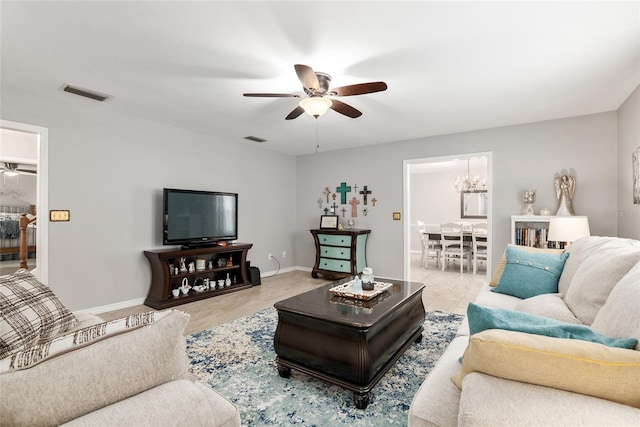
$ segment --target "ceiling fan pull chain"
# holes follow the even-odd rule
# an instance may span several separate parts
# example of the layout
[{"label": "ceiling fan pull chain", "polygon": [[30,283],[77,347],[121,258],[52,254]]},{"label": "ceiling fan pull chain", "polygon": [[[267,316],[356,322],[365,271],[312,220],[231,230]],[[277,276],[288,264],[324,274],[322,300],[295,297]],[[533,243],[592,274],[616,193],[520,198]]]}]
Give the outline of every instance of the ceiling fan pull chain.
[{"label": "ceiling fan pull chain", "polygon": [[320,121],[316,119],[315,121],[316,123],[316,147],[315,154],[317,154],[319,149],[319,145],[320,131],[319,132]]}]

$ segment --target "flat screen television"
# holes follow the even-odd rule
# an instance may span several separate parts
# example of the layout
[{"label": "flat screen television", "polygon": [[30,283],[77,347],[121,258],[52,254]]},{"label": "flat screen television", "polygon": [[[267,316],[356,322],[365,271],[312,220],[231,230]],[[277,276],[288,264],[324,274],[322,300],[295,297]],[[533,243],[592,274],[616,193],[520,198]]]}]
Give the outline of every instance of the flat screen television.
[{"label": "flat screen television", "polygon": [[163,193],[163,245],[181,245],[189,247],[214,246],[216,242],[237,240],[238,232],[238,194],[234,193],[173,189],[164,188]]}]

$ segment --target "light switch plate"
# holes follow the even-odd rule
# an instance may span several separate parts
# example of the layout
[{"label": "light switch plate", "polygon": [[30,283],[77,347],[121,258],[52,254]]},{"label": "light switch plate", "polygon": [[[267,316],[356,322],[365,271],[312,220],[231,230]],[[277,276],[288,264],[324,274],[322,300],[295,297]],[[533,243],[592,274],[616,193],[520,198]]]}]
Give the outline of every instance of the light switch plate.
[{"label": "light switch plate", "polygon": [[50,210],[50,221],[53,222],[57,222],[70,221],[70,211],[68,210]]}]

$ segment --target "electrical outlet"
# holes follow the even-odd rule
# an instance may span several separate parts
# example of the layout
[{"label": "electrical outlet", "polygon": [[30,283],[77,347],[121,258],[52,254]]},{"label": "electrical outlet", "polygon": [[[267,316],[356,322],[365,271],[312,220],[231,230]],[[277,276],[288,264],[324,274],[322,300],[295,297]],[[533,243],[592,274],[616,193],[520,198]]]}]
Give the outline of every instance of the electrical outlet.
[{"label": "electrical outlet", "polygon": [[286,251],[283,251],[282,253],[282,257],[285,258],[286,258]]},{"label": "electrical outlet", "polygon": [[268,255],[268,259],[271,260],[273,257],[272,253],[269,253]]}]

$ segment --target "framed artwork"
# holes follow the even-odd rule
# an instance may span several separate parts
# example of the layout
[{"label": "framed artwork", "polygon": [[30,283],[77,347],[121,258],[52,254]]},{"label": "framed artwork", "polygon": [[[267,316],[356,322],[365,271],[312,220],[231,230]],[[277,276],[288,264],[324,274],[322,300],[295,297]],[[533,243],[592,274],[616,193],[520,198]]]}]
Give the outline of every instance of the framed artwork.
[{"label": "framed artwork", "polygon": [[320,229],[337,229],[338,227],[338,215],[321,215],[320,225]]}]

